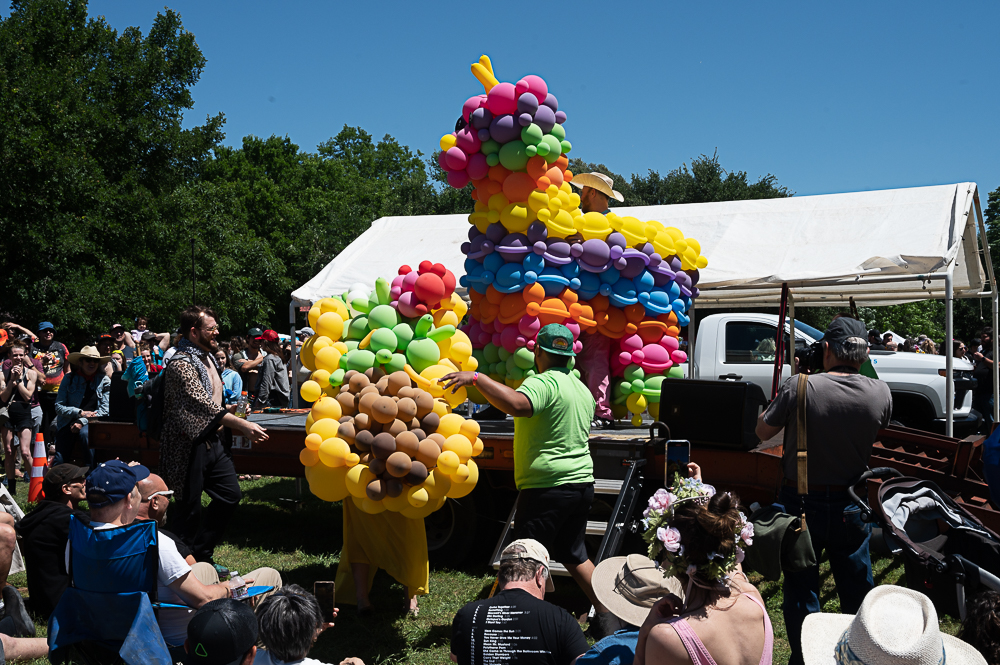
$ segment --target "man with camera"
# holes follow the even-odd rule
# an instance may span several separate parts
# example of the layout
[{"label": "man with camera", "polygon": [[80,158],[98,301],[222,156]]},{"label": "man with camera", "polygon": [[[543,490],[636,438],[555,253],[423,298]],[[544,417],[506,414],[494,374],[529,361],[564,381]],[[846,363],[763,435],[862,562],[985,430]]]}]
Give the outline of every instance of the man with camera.
[{"label": "man with camera", "polygon": [[[844,316],[833,319],[822,339],[811,349],[822,366],[802,369],[811,374],[806,385],[806,413],[808,493],[800,496],[797,489],[797,410],[798,376],[786,380],[765,412],[758,419],[756,434],[762,440],[769,440],[784,428],[783,485],[778,499],[785,511],[794,515],[804,514],[817,561],[827,552],[840,601],[841,613],[856,613],[873,583],[869,550],[871,527],[860,520],[860,512],[847,495],[848,487],[867,469],[872,448],[880,429],[888,425],[892,410],[890,390],[885,383],[859,374],[859,370],[868,358],[868,333],[860,321]],[[820,611],[818,564],[798,572],[785,572],[783,610],[786,629],[792,652],[790,664],[802,664],[801,625],[808,614]]]}]

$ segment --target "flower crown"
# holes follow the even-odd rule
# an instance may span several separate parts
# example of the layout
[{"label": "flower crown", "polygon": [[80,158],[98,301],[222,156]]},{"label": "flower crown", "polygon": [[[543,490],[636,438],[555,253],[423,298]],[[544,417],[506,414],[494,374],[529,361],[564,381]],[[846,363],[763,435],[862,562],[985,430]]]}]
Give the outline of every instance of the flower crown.
[{"label": "flower crown", "polygon": [[[649,545],[648,554],[651,559],[658,560],[663,555],[662,565],[665,577],[671,577],[683,572],[693,579],[695,575],[708,582],[725,582],[737,564],[743,560],[745,554],[738,544],[728,556],[712,552],[707,562],[692,563],[686,555],[680,532],[676,528],[669,526],[677,506],[690,500],[705,507],[716,493],[715,487],[693,478],[682,478],[676,473],[673,486],[668,490],[659,488],[648,501],[648,507],[643,514],[643,523],[646,529],[643,538]],[[734,534],[737,542],[752,546],[753,527],[741,513],[741,519]]]}]

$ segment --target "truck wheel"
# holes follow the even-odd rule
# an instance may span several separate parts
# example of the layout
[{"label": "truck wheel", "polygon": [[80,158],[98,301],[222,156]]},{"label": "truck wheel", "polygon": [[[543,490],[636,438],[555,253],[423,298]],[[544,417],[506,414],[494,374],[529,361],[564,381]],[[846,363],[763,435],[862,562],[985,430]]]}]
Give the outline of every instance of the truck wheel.
[{"label": "truck wheel", "polygon": [[425,526],[427,541],[428,555],[436,565],[453,566],[463,564],[476,541],[476,491],[460,499],[448,499],[442,508],[425,518]]},{"label": "truck wheel", "polygon": [[928,431],[932,431],[935,414],[933,407],[926,397],[910,393],[902,393],[892,392],[893,401],[892,420],[897,421],[906,427]]}]

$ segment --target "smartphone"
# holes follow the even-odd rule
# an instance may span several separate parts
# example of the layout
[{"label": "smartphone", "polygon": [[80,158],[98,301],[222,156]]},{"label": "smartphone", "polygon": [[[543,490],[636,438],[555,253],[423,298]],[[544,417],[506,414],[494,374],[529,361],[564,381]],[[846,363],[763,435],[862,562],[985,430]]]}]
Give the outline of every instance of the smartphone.
[{"label": "smartphone", "polygon": [[666,453],[665,484],[668,486],[672,485],[675,474],[679,474],[681,478],[688,478],[688,472],[687,465],[690,461],[690,441],[686,440],[669,440],[666,444]]},{"label": "smartphone", "polygon": [[314,584],[314,594],[320,607],[324,622],[331,623],[334,621],[335,593],[335,583],[332,581],[316,581]]}]

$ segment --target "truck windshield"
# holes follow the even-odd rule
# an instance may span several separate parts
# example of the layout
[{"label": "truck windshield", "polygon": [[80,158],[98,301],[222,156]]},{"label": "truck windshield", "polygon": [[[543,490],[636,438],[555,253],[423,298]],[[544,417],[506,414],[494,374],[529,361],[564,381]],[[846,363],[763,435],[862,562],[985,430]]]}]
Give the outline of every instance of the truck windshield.
[{"label": "truck windshield", "polygon": [[804,333],[814,340],[818,340],[822,337],[824,333],[811,326],[800,321],[796,320],[795,325],[796,330]]}]

